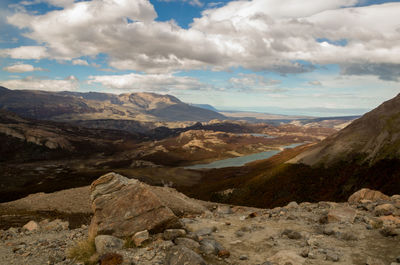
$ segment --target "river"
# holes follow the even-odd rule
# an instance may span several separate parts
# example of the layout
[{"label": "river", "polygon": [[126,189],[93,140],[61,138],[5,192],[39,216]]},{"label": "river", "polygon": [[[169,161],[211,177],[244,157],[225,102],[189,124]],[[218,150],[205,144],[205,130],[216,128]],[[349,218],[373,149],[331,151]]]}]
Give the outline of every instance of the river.
[{"label": "river", "polygon": [[[235,167],[239,167],[253,161],[266,159],[271,157],[281,152],[283,150],[270,150],[272,151],[267,151],[253,154],[244,156],[220,160],[205,164],[199,164],[185,167],[185,169],[210,169],[214,168]],[[283,146],[284,149],[293,148],[303,144],[304,143],[295,143],[297,144],[286,145],[288,146]]]}]

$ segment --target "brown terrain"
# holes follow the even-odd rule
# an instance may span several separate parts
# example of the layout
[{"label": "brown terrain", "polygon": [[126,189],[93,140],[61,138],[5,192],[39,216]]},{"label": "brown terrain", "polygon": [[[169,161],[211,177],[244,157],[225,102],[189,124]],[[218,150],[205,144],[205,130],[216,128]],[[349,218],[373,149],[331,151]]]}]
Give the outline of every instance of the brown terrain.
[{"label": "brown terrain", "polygon": [[301,203],[291,202],[284,206],[271,209],[265,209],[219,204],[191,199],[170,188],[149,186],[136,180],[130,180],[118,174],[111,173],[101,177],[88,187],[67,190],[50,194],[37,194],[12,202],[0,204],[0,209],[6,210],[11,214],[16,211],[31,209],[46,211],[58,211],[68,215],[91,214],[91,220],[82,218],[80,224],[47,217],[30,216],[33,220],[25,221],[23,227],[4,227],[0,232],[0,264],[137,264],[196,265],[217,264],[261,264],[291,265],[310,264],[386,264],[397,265],[400,261],[400,195],[388,196],[377,191],[363,189],[350,196],[346,202],[340,203],[323,201],[318,203],[305,202]]},{"label": "brown terrain", "polygon": [[[57,121],[62,114],[49,117],[40,116],[40,113],[54,113],[46,107],[55,108],[58,101],[73,107],[73,109],[63,109],[64,113],[74,114],[77,107],[76,101],[83,98],[82,94],[73,95],[61,93],[14,91],[4,89],[3,107],[39,118],[50,118],[55,120],[41,120],[26,118],[5,110],[0,110],[0,137],[3,143],[0,149],[0,169],[2,173],[0,201],[7,201],[40,191],[48,192],[87,185],[97,176],[113,170],[155,185],[173,185],[177,187],[189,187],[198,183],[201,177],[200,173],[176,167],[213,161],[220,159],[245,155],[280,148],[280,146],[296,143],[319,141],[336,131],[329,128],[307,128],[291,125],[274,126],[263,123],[254,124],[238,121],[223,121],[213,120],[202,123],[189,122],[189,127],[156,127],[155,123],[130,120],[132,126],[114,129],[126,120],[93,120],[86,121],[100,122],[99,126],[84,127],[86,124],[68,120],[63,122]],[[135,97],[134,104],[146,105],[146,108],[155,108],[178,101],[170,97],[150,95],[154,103],[144,102]],[[55,101],[48,106],[42,105],[38,108],[23,104],[13,97],[25,98],[23,96],[50,102],[55,96]],[[86,100],[106,100],[114,104],[118,103],[117,96],[106,94],[85,94]],[[272,138],[251,135],[254,133],[271,135]],[[141,129],[135,129],[139,123]]]},{"label": "brown terrain", "polygon": [[[400,264],[400,160],[398,149],[399,95],[337,132],[351,118],[300,120],[276,124],[230,120],[214,111],[201,109],[184,103],[173,97],[144,93],[115,95],[99,93],[52,93],[32,91],[12,91],[0,88],[0,169],[2,173],[0,201],[0,264],[164,264],[168,265],[201,264],[341,264]],[[196,170],[184,168],[186,166],[262,152],[269,150],[283,150],[276,155],[267,159],[254,161],[243,166]],[[296,143],[302,145],[284,151],[283,146]]]}]

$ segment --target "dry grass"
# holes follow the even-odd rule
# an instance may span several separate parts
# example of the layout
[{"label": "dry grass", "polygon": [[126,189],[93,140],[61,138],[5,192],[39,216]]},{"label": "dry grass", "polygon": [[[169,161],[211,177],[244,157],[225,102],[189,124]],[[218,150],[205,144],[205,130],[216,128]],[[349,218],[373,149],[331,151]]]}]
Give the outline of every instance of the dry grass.
[{"label": "dry grass", "polygon": [[91,257],[96,253],[96,249],[94,241],[94,239],[88,239],[77,242],[77,244],[69,249],[67,255],[68,253],[68,258],[76,260],[82,262],[86,265],[92,265],[96,264],[97,260],[95,260]]}]

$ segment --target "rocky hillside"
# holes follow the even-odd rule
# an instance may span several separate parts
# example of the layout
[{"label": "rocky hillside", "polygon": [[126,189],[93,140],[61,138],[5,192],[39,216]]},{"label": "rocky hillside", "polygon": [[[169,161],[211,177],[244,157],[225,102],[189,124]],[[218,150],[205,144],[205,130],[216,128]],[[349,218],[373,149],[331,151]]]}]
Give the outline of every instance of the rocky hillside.
[{"label": "rocky hillside", "polygon": [[360,118],[354,121],[348,126],[337,133],[329,137],[312,148],[290,161],[314,166],[320,164],[328,166],[341,161],[349,161],[353,160],[359,163],[366,163],[373,164],[383,159],[400,159],[400,95],[382,104],[378,107]]},{"label": "rocky hillside", "polygon": [[178,121],[208,121],[214,119],[224,119],[225,117],[217,112],[193,106],[182,102],[178,99],[169,95],[160,95],[152,93],[136,93],[115,95],[105,93],[51,92],[27,90],[11,90],[1,87],[0,92],[0,109],[5,109],[29,118],[63,121],[91,120],[106,119],[129,120],[158,122],[163,121],[171,122]]},{"label": "rocky hillside", "polygon": [[23,118],[13,113],[4,110],[0,110],[0,137],[2,140],[2,144],[0,148],[0,162],[5,161],[31,161],[49,159],[55,159],[59,157],[83,156],[97,152],[106,152],[111,153],[124,149],[123,145],[127,145],[140,142],[144,139],[143,135],[113,130],[97,129],[91,129],[69,125],[69,124],[47,121],[41,121]]},{"label": "rocky hillside", "polygon": [[[93,216],[89,228],[85,222],[68,226],[68,222],[57,220],[48,220],[38,217],[28,222],[22,227],[8,227],[0,231],[0,264],[99,264],[103,265],[116,264],[130,264],[145,265],[154,264],[177,265],[255,265],[349,264],[362,265],[400,264],[400,195],[388,196],[377,191],[363,189],[350,196],[346,203],[323,202],[313,203],[306,202],[300,203],[292,202],[285,206],[271,209],[262,209],[210,203],[191,199],[169,188],[152,187],[135,180],[130,180],[118,174],[110,173],[93,182],[90,188],[67,190],[61,194],[33,195],[29,198],[41,202],[42,207],[47,204],[47,210],[55,209],[77,213],[87,212],[91,205]],[[24,209],[35,209],[36,203],[29,204],[29,200],[23,199],[18,201],[0,205],[0,210],[5,209],[10,213]],[[77,193],[86,192],[80,198],[86,202],[86,206],[76,200]],[[66,208],[59,200],[70,206]]]}]

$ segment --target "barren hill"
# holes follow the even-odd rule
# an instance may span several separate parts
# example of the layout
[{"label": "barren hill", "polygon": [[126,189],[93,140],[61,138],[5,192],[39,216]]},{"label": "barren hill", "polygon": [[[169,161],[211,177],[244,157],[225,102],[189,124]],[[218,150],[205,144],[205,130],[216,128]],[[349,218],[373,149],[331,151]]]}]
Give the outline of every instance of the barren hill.
[{"label": "barren hill", "polygon": [[176,121],[208,121],[214,119],[224,119],[224,116],[214,111],[193,106],[182,102],[175,97],[168,95],[162,95],[151,93],[134,93],[117,95],[104,93],[53,92],[26,90],[9,90],[3,87],[0,89],[0,109],[5,109],[16,113],[22,116],[31,118],[63,121],[113,119],[122,120],[151,121],[167,121],[171,122]]},{"label": "barren hill", "polygon": [[360,163],[366,163],[373,164],[382,159],[396,159],[400,158],[400,93],[398,96],[382,104],[378,107],[360,118],[352,122],[350,125],[319,143],[309,150],[301,154],[291,161],[311,165],[315,165],[319,164],[330,165],[340,161],[356,160]]}]

